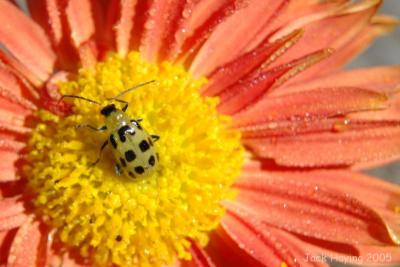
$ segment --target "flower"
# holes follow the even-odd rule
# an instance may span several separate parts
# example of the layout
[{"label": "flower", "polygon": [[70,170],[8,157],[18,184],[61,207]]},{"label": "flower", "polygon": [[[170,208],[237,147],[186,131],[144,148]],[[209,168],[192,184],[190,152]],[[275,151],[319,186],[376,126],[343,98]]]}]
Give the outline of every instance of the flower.
[{"label": "flower", "polygon": [[[229,0],[217,1],[198,0],[142,1],[37,0],[27,1],[30,18],[9,1],[0,1],[0,38],[2,45],[0,71],[0,266],[77,266],[82,265],[161,266],[169,264],[180,266],[327,266],[327,256],[345,263],[368,264],[400,264],[400,187],[356,172],[369,167],[396,160],[400,157],[399,83],[399,66],[386,66],[346,71],[341,67],[359,53],[374,39],[394,27],[396,19],[376,14],[381,1],[284,1]],[[133,118],[140,117],[147,132],[162,137],[154,145],[161,157],[154,175],[135,180],[113,173],[115,159],[110,150],[105,150],[98,165],[93,167],[105,135],[74,126],[84,124],[99,125],[103,122],[98,105],[78,99],[59,100],[63,94],[74,94],[105,104],[114,96],[136,84],[152,80],[156,81],[122,96],[130,104],[126,114]]]}]

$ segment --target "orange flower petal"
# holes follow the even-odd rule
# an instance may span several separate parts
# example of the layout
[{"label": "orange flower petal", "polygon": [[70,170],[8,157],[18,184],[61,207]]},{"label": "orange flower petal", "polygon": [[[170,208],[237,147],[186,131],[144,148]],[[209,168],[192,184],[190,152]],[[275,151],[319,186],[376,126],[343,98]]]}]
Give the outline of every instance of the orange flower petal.
[{"label": "orange flower petal", "polygon": [[306,255],[311,251],[305,251],[300,245],[295,243],[291,237],[283,232],[263,224],[257,220],[250,214],[243,211],[233,210],[229,210],[228,214],[222,219],[222,227],[232,240],[249,256],[259,262],[260,266],[279,266],[283,263],[290,267],[299,266],[299,262],[304,264],[300,266],[309,267],[326,267],[326,264],[316,262],[306,261]]},{"label": "orange flower petal", "polygon": [[66,9],[66,14],[67,18],[71,31],[71,37],[75,46],[78,47],[89,40],[93,35],[95,30],[94,27],[94,22],[92,16],[91,5],[89,0],[77,1],[79,0],[69,0]]},{"label": "orange flower petal", "polygon": [[27,220],[28,216],[25,214],[21,214],[18,214],[2,218],[0,218],[0,232],[3,231],[8,231],[19,227]]},{"label": "orange flower petal", "polygon": [[300,18],[304,17],[308,17],[309,15],[318,14],[326,12],[332,12],[336,10],[345,3],[350,1],[346,0],[324,1],[312,0],[306,0],[300,1],[294,0],[296,1],[287,1],[285,5],[281,9],[276,12],[274,20],[260,31],[260,33],[247,45],[246,50],[247,51],[251,50],[261,42],[265,38],[271,37],[271,34],[275,32],[280,29],[284,28],[292,22]]},{"label": "orange flower petal", "polygon": [[[367,45],[364,40],[364,46],[353,53],[349,55],[346,51],[350,51],[348,47],[354,48],[353,44],[358,43],[360,39],[358,38],[360,33],[369,25],[371,17],[375,14],[381,1],[379,0],[365,0],[351,4],[347,3],[341,7],[331,10],[325,10],[319,14],[312,14],[308,17],[300,18],[282,29],[270,39],[274,40],[285,34],[289,31],[300,27],[305,30],[304,36],[293,49],[286,53],[274,63],[278,65],[287,62],[318,49],[329,47],[338,53],[346,53],[346,55],[335,55],[326,61],[324,61],[302,73],[303,74],[293,79],[291,83],[309,79],[328,72],[335,68],[341,67],[350,57],[352,57]],[[339,59],[343,56],[343,60]]]},{"label": "orange flower petal", "polygon": [[353,131],[347,131],[346,127],[340,132],[328,132],[308,134],[293,136],[286,136],[270,138],[251,139],[245,140],[246,146],[258,156],[272,159],[280,165],[289,166],[307,167],[328,166],[346,166],[358,164],[365,164],[386,161],[392,161],[400,158],[400,127],[398,125],[391,127],[383,127]]},{"label": "orange flower petal", "polygon": [[209,96],[212,96],[218,94],[242,78],[247,74],[256,70],[261,71],[260,68],[264,69],[274,61],[277,57],[283,53],[296,42],[302,36],[302,31],[294,31],[294,32],[273,43],[269,43],[265,42],[260,45],[250,52],[246,53],[225,65],[218,68],[208,77],[209,81],[206,86],[202,88],[202,94]]},{"label": "orange flower petal", "polygon": [[289,63],[274,68],[266,71],[260,72],[257,70],[249,74],[244,78],[225,90],[219,95],[221,100],[218,109],[221,113],[228,114],[233,114],[243,110],[251,108],[266,96],[266,94],[274,90],[283,84],[292,77],[300,73],[300,72],[324,58],[331,53],[329,50],[321,50]]},{"label": "orange flower petal", "polygon": [[75,47],[76,47],[80,56],[83,66],[87,67],[91,67],[95,64],[97,55],[94,45],[90,40],[94,35],[95,31],[94,19],[93,21],[91,1],[87,0],[70,0],[66,7],[66,16],[71,33],[71,38]]},{"label": "orange flower petal", "polygon": [[310,182],[317,184],[322,185],[331,189],[339,191],[345,194],[351,192],[351,195],[359,200],[367,206],[373,209],[384,219],[386,224],[391,230],[390,235],[394,243],[400,245],[400,214],[395,212],[400,206],[400,187],[397,185],[389,183],[373,177],[369,177],[358,173],[347,171],[335,171],[320,170],[307,173],[294,172],[292,173],[287,172],[278,174],[289,179],[296,179],[297,181]]},{"label": "orange flower petal", "polygon": [[12,244],[8,258],[7,266],[13,267],[17,267],[36,266],[38,258],[39,247],[40,243],[41,235],[39,228],[39,223],[33,221],[33,216],[32,216],[19,228],[17,233]]},{"label": "orange flower petal", "polygon": [[[239,10],[234,14],[219,25],[211,35],[197,54],[189,70],[197,76],[208,75],[218,67],[227,63],[237,57],[252,39],[273,17],[274,13],[286,1],[259,1],[251,0],[246,7]],[[242,23],[245,19],[246,23]]]},{"label": "orange flower petal", "polygon": [[250,109],[234,116],[236,125],[243,125],[256,124],[261,122],[287,120],[294,120],[304,118],[310,119],[317,118],[322,118],[346,114],[352,112],[366,110],[374,110],[381,109],[386,107],[387,96],[383,94],[363,89],[350,87],[338,87],[336,88],[322,88],[301,92],[290,93],[285,95],[272,97],[266,97]]},{"label": "orange flower petal", "polygon": [[7,140],[0,140],[0,168],[2,171],[0,174],[0,182],[4,182],[13,181],[20,179],[20,178],[17,174],[18,167],[16,166],[18,162],[21,158],[21,156],[18,152],[25,144],[15,141]]},{"label": "orange flower petal", "polygon": [[34,20],[42,26],[51,38],[52,42],[57,45],[62,41],[63,35],[63,28],[60,11],[60,5],[58,0],[27,0],[28,7],[31,15]]},{"label": "orange flower petal", "polygon": [[193,1],[188,1],[183,10],[182,14],[182,18],[179,23],[175,37],[175,41],[171,46],[170,53],[170,57],[175,60],[179,53],[183,53],[178,60],[182,61],[195,56],[195,53],[215,29],[219,25],[223,22],[230,16],[247,4],[244,0],[224,0],[220,1],[206,0],[201,1],[197,0]]},{"label": "orange flower petal", "polygon": [[[131,39],[131,32],[133,28],[134,19],[135,13],[135,8],[137,4],[138,0],[128,0],[124,1],[119,1],[117,12],[119,16],[118,20],[113,26],[115,33],[115,41],[117,50],[123,57],[128,53]],[[111,4],[116,4],[114,3],[118,1],[112,1]]]},{"label": "orange flower petal", "polygon": [[17,215],[21,213],[25,210],[23,203],[23,202],[18,200],[18,197],[10,197],[12,198],[7,198],[0,200],[0,218],[4,218]]},{"label": "orange flower petal", "polygon": [[[347,42],[343,44],[339,47],[335,47],[336,53],[330,58],[318,65],[318,70],[307,72],[297,79],[297,81],[301,80],[305,80],[315,78],[314,74],[315,75],[321,75],[327,73],[331,73],[339,70],[347,63],[348,63],[362,52],[377,38],[393,30],[395,26],[399,24],[399,20],[391,17],[381,16],[375,16],[369,21],[369,25],[363,28],[361,32],[356,35]],[[296,80],[292,81],[296,83]]]},{"label": "orange flower petal", "polygon": [[28,110],[20,105],[15,103],[13,103],[0,96],[0,125],[23,126],[25,122],[26,117],[30,115],[33,111]]},{"label": "orange flower petal", "polygon": [[359,245],[361,246],[356,246],[356,248],[359,254],[364,260],[364,264],[367,265],[373,266],[382,265],[387,265],[391,263],[393,263],[393,265],[388,265],[391,266],[395,266],[399,264],[400,262],[400,250],[398,246],[389,247],[369,246],[365,246]]},{"label": "orange flower petal", "polygon": [[79,64],[79,57],[78,52],[71,39],[69,25],[65,13],[65,9],[68,1],[50,0],[27,0],[28,7],[33,19],[42,26],[49,35],[56,53],[57,53],[57,64],[59,68],[71,70],[72,69],[76,69]]},{"label": "orange flower petal", "polygon": [[325,10],[319,14],[311,14],[310,16],[301,18],[282,28],[271,37],[271,41],[281,37],[294,30],[294,29],[303,28],[305,33],[303,37],[297,44],[295,48],[290,50],[274,63],[276,66],[293,60],[314,51],[328,47],[336,49],[358,34],[367,24],[372,15],[376,12],[380,2],[379,0],[366,0],[351,4],[344,5],[342,8],[338,8],[331,10]]},{"label": "orange flower petal", "polygon": [[51,73],[56,59],[48,40],[42,29],[37,25],[21,11],[7,1],[0,1],[0,13],[8,15],[0,17],[0,36],[4,45],[13,55],[17,59],[21,62],[26,69],[42,81],[45,81]]},{"label": "orange flower petal", "polygon": [[280,95],[295,92],[301,92],[324,87],[328,85],[331,87],[357,87],[387,93],[391,93],[400,87],[400,66],[381,66],[377,67],[372,67],[349,70],[334,73],[314,78],[304,82],[300,82],[293,85],[281,87],[272,93],[272,95]]},{"label": "orange flower petal", "polygon": [[216,267],[216,266],[212,261],[208,254],[207,254],[203,248],[199,247],[196,243],[192,242],[192,245],[190,249],[190,252],[192,256],[192,260],[190,262],[186,261],[183,261],[182,264],[183,267]]},{"label": "orange flower petal", "polygon": [[173,0],[165,1],[161,0],[159,1],[153,1],[149,10],[149,15],[146,23],[144,29],[141,47],[140,50],[143,56],[149,60],[153,61],[159,59],[159,56],[167,54],[170,47],[174,39],[174,35],[176,31],[184,8],[187,1],[181,0]]},{"label": "orange flower petal", "polygon": [[350,192],[343,193],[324,184],[321,179],[317,184],[312,172],[300,174],[310,179],[297,179],[297,176],[285,176],[285,174],[267,172],[258,170],[254,171],[247,170],[236,185],[240,192],[236,202],[229,202],[228,206],[230,210],[244,211],[264,223],[278,227],[305,237],[310,237],[320,240],[351,245],[369,245],[394,246],[389,230],[382,217],[373,210],[349,194]]},{"label": "orange flower petal", "polygon": [[0,89],[6,90],[7,91],[17,97],[21,99],[22,98],[33,99],[37,99],[37,93],[31,90],[33,90],[34,89],[27,87],[27,83],[22,80],[14,73],[10,67],[2,64],[0,64]]},{"label": "orange flower petal", "polygon": [[342,117],[330,118],[305,118],[298,118],[295,120],[286,120],[272,121],[245,126],[240,126],[236,128],[241,131],[243,139],[276,137],[283,136],[289,136],[305,134],[327,132],[357,131],[385,127],[396,127],[400,125],[400,121],[390,120],[381,120],[377,121],[373,120],[369,120],[351,119]]}]

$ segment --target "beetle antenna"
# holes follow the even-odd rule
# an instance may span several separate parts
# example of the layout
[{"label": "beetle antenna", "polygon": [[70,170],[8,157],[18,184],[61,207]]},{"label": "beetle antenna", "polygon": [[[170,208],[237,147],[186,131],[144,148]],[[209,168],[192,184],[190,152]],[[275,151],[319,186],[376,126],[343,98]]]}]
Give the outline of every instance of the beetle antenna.
[{"label": "beetle antenna", "polygon": [[108,100],[114,100],[120,97],[133,90],[146,85],[152,83],[156,81],[154,80],[150,80],[152,81],[148,81],[146,82],[140,83],[123,91],[114,97]]},{"label": "beetle antenna", "polygon": [[62,95],[62,96],[59,100],[59,102],[63,100],[65,98],[76,98],[90,102],[95,104],[100,105],[100,103],[96,101],[80,96],[74,95]]}]

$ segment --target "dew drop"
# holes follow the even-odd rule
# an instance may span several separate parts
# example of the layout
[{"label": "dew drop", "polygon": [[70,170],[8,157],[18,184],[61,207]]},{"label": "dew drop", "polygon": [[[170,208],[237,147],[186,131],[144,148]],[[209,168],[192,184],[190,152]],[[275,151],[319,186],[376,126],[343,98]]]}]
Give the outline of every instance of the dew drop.
[{"label": "dew drop", "polygon": [[343,132],[349,129],[350,119],[346,118],[342,120],[338,120],[333,126],[333,130],[337,132]]},{"label": "dew drop", "polygon": [[187,8],[186,10],[185,8],[182,14],[184,18],[189,18],[187,17],[191,16],[193,10],[191,8]]}]

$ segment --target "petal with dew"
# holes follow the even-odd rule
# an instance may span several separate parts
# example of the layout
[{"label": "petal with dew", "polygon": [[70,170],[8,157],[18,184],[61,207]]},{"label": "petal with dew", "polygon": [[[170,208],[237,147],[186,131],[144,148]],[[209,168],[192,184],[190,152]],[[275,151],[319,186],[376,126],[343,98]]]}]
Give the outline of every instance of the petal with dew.
[{"label": "petal with dew", "polygon": [[3,97],[0,96],[0,124],[2,124],[14,126],[22,126],[25,124],[25,120],[28,116],[32,114],[32,111],[27,109],[24,107],[17,103],[11,102]]},{"label": "petal with dew", "polygon": [[194,1],[188,1],[184,7],[182,13],[182,19],[178,22],[177,31],[175,34],[175,41],[171,44],[171,48],[168,55],[173,59],[176,59],[180,53],[179,61],[183,62],[189,58],[195,57],[198,50],[201,46],[215,30],[217,26],[223,22],[237,11],[248,4],[242,0],[228,0],[218,1],[208,0],[202,1],[196,0]]},{"label": "petal with dew", "polygon": [[239,80],[237,83],[226,89],[219,95],[221,102],[219,103],[218,110],[225,114],[234,114],[244,110],[250,109],[271,92],[283,84],[292,77],[321,60],[331,53],[330,50],[321,50],[289,63],[265,71],[261,70],[256,70],[246,76],[243,80]]},{"label": "petal with dew", "polygon": [[31,15],[33,19],[43,27],[50,36],[52,41],[54,45],[58,45],[62,41],[63,35],[63,28],[61,16],[60,11],[60,5],[58,0],[27,0],[27,4]]},{"label": "petal with dew", "polygon": [[[0,30],[1,42],[26,69],[35,76],[42,81],[45,81],[51,73],[56,59],[49,42],[43,30],[37,25],[21,11],[7,1],[0,1],[0,12],[3,14],[7,14],[7,16],[1,16],[0,23]],[[26,76],[29,78],[29,74]]]},{"label": "petal with dew", "polygon": [[14,181],[20,179],[19,175],[17,174],[18,168],[18,164],[22,156],[18,152],[24,145],[23,143],[15,141],[7,140],[0,140],[0,160],[1,158],[0,165],[1,170],[0,177],[0,182],[5,182]]},{"label": "petal with dew", "polygon": [[[396,212],[400,207],[400,187],[378,179],[350,171],[339,171],[317,170],[310,172],[281,172],[279,175],[288,179],[295,179],[296,181],[311,182],[318,186],[322,186],[327,187],[332,190],[339,191],[345,194],[351,192],[351,195],[369,207],[373,209],[383,218],[390,229],[389,233],[394,243],[400,246],[400,214]],[[353,189],[357,187],[357,191]]]},{"label": "petal with dew", "polygon": [[399,87],[400,89],[400,66],[383,66],[355,69],[337,72],[317,77],[311,80],[292,85],[282,87],[272,93],[272,95],[284,95],[288,93],[301,92],[326,87],[326,85],[333,87],[353,87],[364,88],[372,91],[376,91],[384,93],[395,93]]},{"label": "petal with dew", "polygon": [[23,201],[19,201],[19,198],[17,197],[9,197],[11,198],[6,198],[2,200],[0,200],[0,218],[4,218],[20,214],[21,213],[25,210],[24,207]]},{"label": "petal with dew", "polygon": [[254,138],[261,138],[289,136],[305,134],[329,132],[354,131],[361,131],[367,129],[371,129],[385,127],[396,127],[399,125],[399,121],[393,120],[372,120],[350,119],[345,117],[323,118],[299,118],[292,120],[267,121],[263,123],[258,123],[253,125],[241,126],[236,128],[241,131],[244,140]]},{"label": "petal with dew", "polygon": [[295,136],[287,136],[267,138],[262,138],[248,139],[244,141],[245,145],[258,156],[273,159],[276,163],[286,166],[309,167],[326,166],[349,166],[354,165],[360,167],[358,168],[373,166],[383,162],[393,161],[400,158],[400,126],[397,124],[390,127],[380,127],[355,131],[344,129],[338,132],[327,132],[307,134]]},{"label": "petal with dew", "polygon": [[362,52],[377,38],[391,31],[399,24],[399,20],[392,17],[386,16],[374,16],[370,21],[368,26],[364,27],[362,31],[352,38],[347,42],[340,46],[335,48],[336,52],[333,56],[322,62],[318,66],[318,70],[314,70],[309,72],[305,72],[302,76],[292,81],[294,83],[305,80],[309,80],[314,79],[316,74],[319,76],[324,74],[338,72],[342,66],[348,63]]},{"label": "petal with dew", "polygon": [[[276,65],[284,63],[316,50],[328,47],[336,51],[339,50],[355,40],[363,29],[368,25],[371,18],[376,12],[381,1],[379,0],[365,0],[351,4],[347,3],[341,9],[340,7],[335,10],[324,11],[320,14],[313,14],[308,17],[301,18],[285,27],[272,36],[271,41],[279,37],[289,31],[300,27],[304,28],[305,34],[295,47],[286,53],[275,62]],[[292,83],[312,78],[325,72],[324,66],[325,62],[323,60],[321,67],[319,64],[305,71],[302,75],[295,78],[290,81]],[[331,60],[333,62],[339,57],[333,56]],[[350,27],[347,25],[353,25]]]},{"label": "petal with dew", "polygon": [[290,240],[290,236],[272,227],[266,226],[246,212],[235,210],[228,207],[229,213],[222,219],[222,227],[232,240],[244,251],[252,258],[259,262],[260,266],[282,266],[282,262],[291,267],[298,266],[298,261],[305,262],[304,267],[317,267],[328,266],[323,263],[306,262],[307,251]]},{"label": "petal with dew", "polygon": [[[322,184],[315,183],[312,179],[312,173],[305,173],[311,180],[291,179],[279,173],[260,171],[251,171],[247,170],[236,184],[240,192],[236,202],[229,202],[229,209],[246,212],[263,222],[302,236],[330,242],[354,245],[360,244],[389,246],[394,244],[384,219],[372,209],[350,195],[340,192]],[[268,213],[262,212],[268,209]]]},{"label": "petal with dew", "polygon": [[192,256],[192,260],[190,262],[186,261],[182,262],[182,266],[185,267],[216,267],[216,266],[212,261],[212,260],[203,248],[199,246],[195,243],[191,242],[192,244],[190,250]]},{"label": "petal with dew", "polygon": [[297,43],[296,48],[289,51],[273,64],[278,65],[288,62],[312,52],[318,50],[328,47],[336,49],[351,39],[363,29],[377,9],[380,2],[379,0],[365,0],[352,4],[348,4],[341,8],[337,8],[333,10],[325,10],[319,14],[313,14],[308,17],[303,17],[282,28],[270,38],[271,41],[275,40],[296,29],[303,28],[305,33],[302,39]]},{"label": "petal with dew", "polygon": [[8,258],[7,266],[13,267],[17,267],[36,266],[37,260],[38,262],[39,247],[41,239],[41,233],[39,227],[39,223],[33,220],[33,216],[31,216],[18,230],[16,235],[13,241]]},{"label": "petal with dew", "polygon": [[267,97],[263,99],[253,107],[235,115],[235,125],[243,125],[256,124],[262,122],[272,121],[291,120],[302,118],[323,118],[346,114],[352,112],[366,110],[378,110],[387,107],[387,103],[388,97],[384,94],[359,88],[347,87],[338,87],[334,88],[320,88],[303,92],[289,93],[285,95],[272,97]]},{"label": "petal with dew", "polygon": [[28,216],[28,215],[21,213],[19,214],[13,215],[5,217],[0,217],[0,232],[5,231],[9,231],[11,230],[19,227],[27,220]]},{"label": "petal with dew", "polygon": [[83,66],[88,67],[92,67],[96,62],[97,53],[93,42],[90,42],[90,40],[93,36],[95,32],[95,27],[93,18],[92,13],[92,6],[90,0],[72,0],[67,3],[66,9],[66,15],[68,23],[70,28],[71,34],[71,38],[75,47],[76,47],[80,56]]},{"label": "petal with dew", "polygon": [[302,31],[294,31],[294,32],[273,43],[263,43],[251,51],[246,53],[225,65],[218,68],[210,75],[208,83],[202,89],[202,94],[209,96],[215,95],[221,92],[236,82],[250,72],[254,71],[256,69],[264,69],[283,53],[290,47],[295,44],[302,35]]},{"label": "petal with dew", "polygon": [[[248,42],[258,33],[261,28],[271,20],[276,9],[283,5],[285,1],[257,1],[251,0],[247,6],[239,10],[225,21],[221,23],[211,35],[196,56],[191,65],[190,70],[195,76],[208,75],[218,67],[227,63],[237,57],[245,47]],[[248,23],[241,23],[244,19]],[[231,31],[234,27],[235,31]]]},{"label": "petal with dew", "polygon": [[[280,29],[283,29],[293,21],[299,18],[306,17],[317,14],[325,13],[332,13],[339,9],[339,8],[343,8],[344,3],[348,2],[348,0],[327,1],[309,0],[292,0],[286,1],[286,5],[284,5],[282,9],[277,10],[274,20],[260,31],[255,37],[246,47],[246,51],[252,50],[255,47],[266,38],[269,38]],[[289,30],[287,33],[291,32]]]},{"label": "petal with dew", "polygon": [[25,100],[30,99],[36,100],[38,97],[37,92],[27,84],[27,82],[23,80],[23,78],[18,76],[12,69],[11,67],[4,64],[0,64],[0,88],[6,90],[20,99],[25,98]]},{"label": "petal with dew", "polygon": [[88,41],[93,35],[95,30],[94,27],[94,22],[92,18],[92,13],[90,1],[86,0],[81,1],[73,0],[68,3],[66,10],[66,14],[71,31],[71,37],[75,46],[80,47],[84,43]]},{"label": "petal with dew", "polygon": [[70,34],[70,25],[65,14],[65,10],[68,3],[67,1],[49,0],[28,0],[27,2],[29,10],[33,19],[49,34],[55,51],[57,55],[57,67],[63,69],[71,70],[76,68],[80,63],[79,55]]},{"label": "petal with dew", "polygon": [[153,61],[159,59],[159,57],[168,53],[168,49],[173,41],[174,39],[174,35],[176,31],[184,9],[186,1],[180,0],[170,0],[168,1],[153,1],[150,7],[149,16],[146,22],[141,45],[140,50],[143,56],[149,60]]},{"label": "petal with dew", "polygon": [[124,57],[128,52],[130,43],[131,35],[132,30],[134,25],[133,25],[135,13],[135,8],[138,0],[129,0],[127,1],[120,1],[120,5],[118,9],[120,16],[118,20],[114,26],[115,32],[115,39],[117,51]]}]

